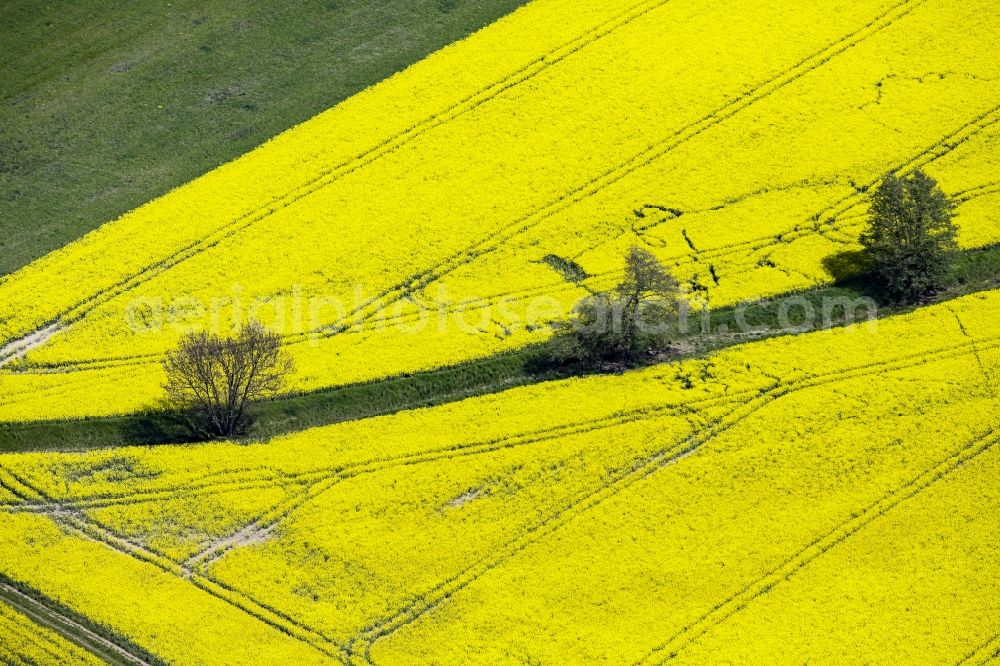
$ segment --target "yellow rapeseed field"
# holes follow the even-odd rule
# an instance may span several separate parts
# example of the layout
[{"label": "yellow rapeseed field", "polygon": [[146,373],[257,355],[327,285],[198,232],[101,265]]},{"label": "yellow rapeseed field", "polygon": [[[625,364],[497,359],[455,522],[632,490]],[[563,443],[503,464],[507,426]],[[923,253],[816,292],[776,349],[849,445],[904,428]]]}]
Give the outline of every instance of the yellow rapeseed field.
[{"label": "yellow rapeseed field", "polygon": [[305,390],[376,379],[478,358],[541,340],[577,299],[618,279],[625,247],[640,243],[665,260],[683,283],[716,306],[831,282],[838,254],[853,250],[865,218],[866,192],[889,171],[927,170],[959,203],[960,244],[970,248],[1000,241],[995,215],[1000,163],[1000,31],[994,5],[984,0],[834,0],[820,4],[748,0],[737,5],[696,0],[537,0],[499,22],[207,174],[0,281],[0,335],[7,358],[26,348],[26,357],[0,367],[0,421],[40,420],[137,411],[154,407],[161,393],[160,359],[187,329],[226,328],[251,314],[283,335],[299,369],[293,388]]},{"label": "yellow rapeseed field", "polygon": [[[19,588],[156,664],[431,664],[988,663],[1000,651],[1000,289],[918,306],[868,323],[762,339],[689,354],[632,370],[551,380],[445,404],[307,429],[267,440],[0,453],[0,663],[99,663],[20,605]],[[962,249],[1000,244],[1000,12],[987,0],[903,0],[711,3],[704,0],[535,0],[485,29],[0,280],[0,421],[22,435],[50,421],[142,412],[163,404],[163,358],[190,330],[230,331],[252,318],[276,332],[295,363],[292,391],[308,391],[394,377],[488,357],[544,341],[577,300],[618,283],[629,247],[641,246],[663,261],[691,299],[714,309],[833,283],[857,254],[872,190],[888,175],[924,170],[953,198]]]},{"label": "yellow rapeseed field", "polygon": [[92,666],[100,666],[103,662],[88,652],[70,643],[54,632],[33,622],[28,617],[5,605],[0,605],[0,661],[11,666],[30,666],[46,664],[70,664]]},{"label": "yellow rapeseed field", "polygon": [[171,663],[531,663],[785,662],[953,662],[988,658],[1000,645],[1000,562],[995,556],[1000,498],[998,391],[1000,387],[1000,292],[984,292],[866,325],[758,341],[696,359],[613,375],[550,382],[436,407],[318,428],[256,444],[227,443],[0,455],[0,571],[104,625]]}]

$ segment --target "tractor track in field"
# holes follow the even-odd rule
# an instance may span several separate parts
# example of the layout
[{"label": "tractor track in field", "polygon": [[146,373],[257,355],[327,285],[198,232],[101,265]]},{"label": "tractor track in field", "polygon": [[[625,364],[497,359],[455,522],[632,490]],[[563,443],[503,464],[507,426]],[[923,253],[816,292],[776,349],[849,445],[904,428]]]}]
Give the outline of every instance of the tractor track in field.
[{"label": "tractor track in field", "polygon": [[8,363],[22,358],[32,350],[44,344],[55,335],[63,329],[58,323],[55,323],[37,330],[26,336],[8,343],[0,348],[0,367]]},{"label": "tractor track in field", "polygon": [[[35,594],[31,594],[12,584],[0,575],[0,603],[6,604],[33,622],[50,630],[80,648],[104,661],[116,664],[130,664],[136,666],[159,666],[162,662],[147,657],[140,651],[112,640],[79,622],[70,614],[64,612],[53,604]],[[53,657],[53,663],[59,661],[62,655],[54,654],[51,650],[47,650]]]},{"label": "tractor track in field", "polygon": [[[789,85],[911,13],[929,0],[904,0],[881,12],[863,26],[835,40],[787,69],[756,85],[741,96],[711,111],[699,119],[682,127],[622,162],[515,220],[492,230],[489,235],[423,270],[409,276],[363,303],[338,323],[307,332],[287,335],[284,343],[289,345],[339,335],[353,326],[367,321],[388,306],[438,281],[444,276],[486,254],[562,211],[616,183],[632,173],[654,162],[684,143]],[[108,297],[93,296],[55,317],[52,323],[64,325],[80,318],[96,307],[171,268],[185,259],[179,259],[169,265],[158,264],[154,275],[146,275],[154,269],[148,267],[138,274],[142,279],[137,282],[131,278],[113,286],[114,293]],[[561,58],[544,60],[547,68],[582,48],[583,44],[575,47]],[[670,0],[659,0],[641,11],[635,18],[655,9]],[[202,240],[193,245],[210,247],[218,243]],[[513,86],[504,84],[496,94]],[[112,294],[109,289],[100,294]]]},{"label": "tractor track in field", "polygon": [[[324,170],[299,185],[240,215],[202,237],[177,249],[165,257],[86,297],[52,317],[46,326],[66,326],[120,295],[138,287],[265,219],[277,212],[393,152],[430,130],[446,124],[526,82],[588,46],[666,4],[671,0],[644,0],[541,55],[520,68],[416,123],[383,139],[371,147],[332,167]],[[7,346],[19,346],[19,339],[8,341]],[[21,339],[31,338],[38,331],[25,334]],[[0,357],[0,367],[11,359]],[[906,0],[912,2],[926,0]]]},{"label": "tractor track in field", "polygon": [[230,549],[260,542],[268,537],[282,520],[341,481],[353,477],[337,475],[325,477],[308,485],[298,493],[291,495],[282,502],[272,507],[265,513],[235,533],[220,539],[213,540],[187,559],[183,564],[185,568],[206,574],[211,563],[224,556]]},{"label": "tractor track in field", "polygon": [[967,664],[975,666],[984,666],[1000,657],[1000,633],[996,633],[991,637],[956,662],[956,666],[961,666]]},{"label": "tractor track in field", "polygon": [[[955,356],[964,356],[972,353],[970,344],[955,346],[953,353],[943,352],[937,355],[915,355],[912,361],[893,360],[804,377],[793,382],[779,382],[752,400],[730,411],[708,427],[706,433],[669,446],[644,459],[637,460],[632,466],[611,477],[608,483],[569,502],[558,511],[525,530],[522,535],[508,543],[495,557],[485,558],[419,596],[412,604],[368,627],[348,643],[348,650],[354,659],[361,655],[363,663],[371,663],[370,650],[375,642],[416,621],[483,576],[502,565],[519,552],[562,527],[579,515],[615,496],[638,481],[646,478],[663,467],[693,454],[705,444],[786,395],[807,389],[869,375],[875,372],[888,373]],[[1000,342],[994,342],[989,349],[1000,348]]]},{"label": "tractor track in field", "polygon": [[[890,173],[905,173],[925,166],[947,155],[953,150],[1000,122],[1000,104],[950,131],[903,162],[896,164],[858,188],[855,192],[834,201],[807,219],[780,232],[704,250],[696,250],[663,258],[664,262],[676,267],[692,264],[710,264],[715,260],[742,254],[749,257],[769,248],[786,246],[798,240],[818,234],[835,241],[828,234],[840,231],[839,222],[863,218],[863,215],[846,215],[864,203],[869,191]],[[619,270],[589,275],[582,283],[568,283],[564,280],[525,289],[505,291],[489,296],[443,307],[441,311],[449,314],[494,305],[503,300],[517,302],[540,296],[576,290],[586,285],[595,290],[621,276]],[[126,367],[134,367],[162,362],[163,353],[138,355],[32,365],[17,374],[42,374],[84,372]],[[379,326],[417,322],[420,313],[384,317],[372,325],[369,318],[351,327],[338,331],[336,335],[363,335],[376,332]],[[1000,192],[1000,181],[992,181],[954,193],[958,205]],[[752,258],[747,262],[717,267],[719,279],[759,264],[762,260]],[[285,344],[289,346],[315,340],[316,332],[296,334],[305,338],[292,340],[287,335]],[[680,213],[688,214],[715,210],[727,204],[722,204]],[[656,222],[639,227],[638,232],[645,232],[661,223]],[[760,188],[755,192],[768,192],[770,188]]]},{"label": "tractor track in field", "polygon": [[983,196],[990,196],[994,194],[1000,194],[1000,181],[991,181],[953,193],[952,197],[955,201],[959,205]]},{"label": "tractor track in field", "polygon": [[654,648],[635,664],[662,664],[676,656],[683,649],[745,609],[755,600],[763,596],[835,547],[851,538],[871,523],[884,516],[901,504],[915,497],[990,449],[1000,440],[996,427],[979,434],[916,476],[890,490],[861,510],[856,512],[796,552],[778,565],[717,604],[708,612],[678,630],[667,640]]}]

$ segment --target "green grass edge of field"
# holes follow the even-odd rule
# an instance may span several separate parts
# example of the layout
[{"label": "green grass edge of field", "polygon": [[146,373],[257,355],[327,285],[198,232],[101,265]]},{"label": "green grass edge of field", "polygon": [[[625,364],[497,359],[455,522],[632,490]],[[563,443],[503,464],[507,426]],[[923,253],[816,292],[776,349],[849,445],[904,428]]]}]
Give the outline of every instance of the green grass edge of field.
[{"label": "green grass edge of field", "polygon": [[279,4],[266,0],[188,0],[120,2],[105,0],[10,0],[0,4],[0,226],[0,275],[10,273],[109,221],[245,153],[277,135],[521,7],[527,0],[309,0]]},{"label": "green grass edge of field", "polygon": [[[253,406],[257,421],[249,440],[264,440],[314,427],[447,403],[475,396],[495,393],[519,386],[591,373],[579,368],[552,367],[546,364],[548,344],[540,344],[474,361],[434,370],[269,400]],[[177,444],[194,441],[176,414],[149,413],[134,415],[73,420],[0,424],[0,452],[84,450],[131,445]],[[896,305],[882,301],[865,280],[849,275],[832,284],[746,304],[740,313],[747,325],[769,329],[753,336],[694,334],[679,340],[684,350],[657,362],[670,362],[703,356],[719,349],[769,337],[807,332],[780,330],[778,314],[785,296],[796,296],[819,312],[825,300],[871,298],[879,303],[879,318],[903,314],[921,305]],[[927,303],[940,302],[1000,286],[1000,245],[959,253],[954,263],[950,284]],[[709,312],[709,331],[739,331],[735,306]],[[833,326],[848,323],[841,318],[832,320]]]}]

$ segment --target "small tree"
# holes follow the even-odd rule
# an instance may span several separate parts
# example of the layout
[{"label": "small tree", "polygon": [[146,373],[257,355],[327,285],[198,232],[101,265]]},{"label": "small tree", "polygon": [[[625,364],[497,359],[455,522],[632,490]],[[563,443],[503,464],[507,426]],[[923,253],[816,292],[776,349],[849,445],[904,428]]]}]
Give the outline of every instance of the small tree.
[{"label": "small tree", "polygon": [[633,245],[627,253],[624,279],[612,292],[598,294],[584,299],[577,304],[569,320],[556,326],[557,335],[554,354],[560,360],[577,360],[593,363],[612,361],[634,361],[649,352],[664,347],[669,341],[669,327],[676,313],[680,295],[678,283],[652,254]]},{"label": "small tree", "polygon": [[273,395],[280,391],[293,368],[291,358],[281,349],[279,336],[268,331],[258,323],[253,322],[241,329],[235,337],[222,337],[204,332],[192,333],[183,338],[178,348],[167,356],[164,363],[167,379],[165,386],[167,405],[186,414],[193,430],[199,435],[229,437],[247,432],[253,421],[248,408],[250,402]]},{"label": "small tree", "polygon": [[641,347],[647,343],[654,343],[660,340],[659,336],[665,333],[665,326],[676,313],[680,295],[678,283],[662,264],[649,251],[632,245],[626,256],[625,278],[615,291],[622,304],[622,318],[624,335],[632,348]]},{"label": "small tree", "polygon": [[952,220],[954,204],[938,186],[935,180],[919,170],[905,177],[889,175],[872,196],[870,228],[860,237],[872,275],[890,298],[904,302],[918,301],[943,286],[947,278],[953,253],[957,249],[956,230]]}]

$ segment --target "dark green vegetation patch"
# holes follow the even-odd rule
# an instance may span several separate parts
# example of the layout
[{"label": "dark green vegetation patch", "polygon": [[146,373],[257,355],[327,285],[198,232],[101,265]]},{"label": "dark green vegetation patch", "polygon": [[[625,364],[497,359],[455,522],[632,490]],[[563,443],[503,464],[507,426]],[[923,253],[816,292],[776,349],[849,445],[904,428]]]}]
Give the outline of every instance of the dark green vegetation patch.
[{"label": "dark green vegetation patch", "polygon": [[0,4],[0,251],[0,274],[8,273],[136,207],[249,150],[276,135],[512,11],[526,0],[312,0],[284,3],[259,0],[190,0],[114,2],[103,0],[7,0]]}]

